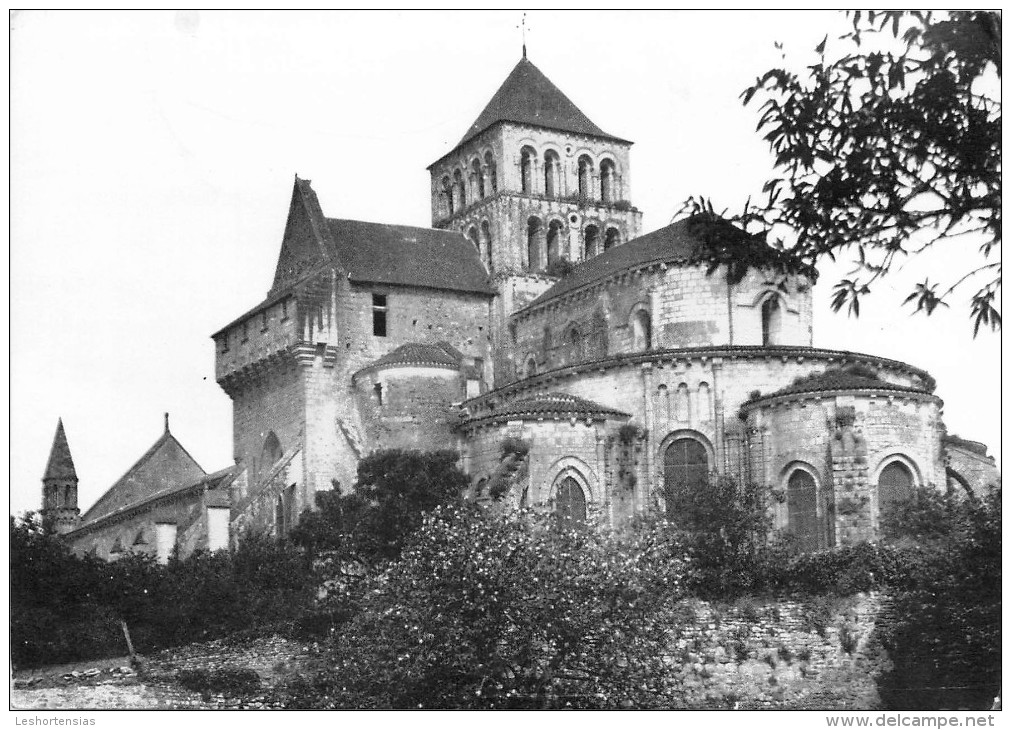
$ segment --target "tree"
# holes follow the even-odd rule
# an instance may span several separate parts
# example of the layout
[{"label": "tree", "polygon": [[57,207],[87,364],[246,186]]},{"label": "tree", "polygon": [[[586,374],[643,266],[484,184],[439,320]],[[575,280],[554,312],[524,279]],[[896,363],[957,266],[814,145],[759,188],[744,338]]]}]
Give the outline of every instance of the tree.
[{"label": "tree", "polygon": [[356,483],[351,494],[342,495],[337,491],[318,495],[317,510],[305,513],[291,535],[292,540],[313,555],[322,550],[336,551],[368,563],[395,557],[399,552],[405,538],[421,525],[425,513],[440,505],[458,502],[470,481],[457,465],[459,455],[452,451],[423,452],[394,449],[378,451],[359,461]]},{"label": "tree", "polygon": [[671,614],[662,610],[680,599],[684,561],[681,544],[658,524],[623,536],[586,526],[578,529],[558,523],[551,514],[500,515],[457,507],[436,508],[406,543],[398,559],[391,561],[364,594],[362,609],[329,644],[325,671],[293,688],[290,706],[368,708],[509,708],[659,706],[678,701],[669,694]]},{"label": "tree", "polygon": [[[946,14],[854,11],[851,31],[841,36],[838,50],[826,36],[816,48],[819,60],[800,75],[782,67],[769,70],[741,95],[745,104],[761,101],[759,127],[774,153],[777,175],[763,186],[768,199],[735,218],[749,230],[761,229],[792,240],[788,248],[811,265],[823,257],[852,256],[856,269],[835,285],[832,307],[858,316],[860,298],[902,258],[942,246],[960,246],[966,266],[940,281],[920,281],[905,300],[919,311],[931,313],[963,285],[974,287],[970,313],[976,335],[982,326],[1000,330],[1001,260],[1001,105],[999,97],[1001,18],[994,12],[954,12]],[[705,202],[690,199],[689,209],[697,211]]]}]

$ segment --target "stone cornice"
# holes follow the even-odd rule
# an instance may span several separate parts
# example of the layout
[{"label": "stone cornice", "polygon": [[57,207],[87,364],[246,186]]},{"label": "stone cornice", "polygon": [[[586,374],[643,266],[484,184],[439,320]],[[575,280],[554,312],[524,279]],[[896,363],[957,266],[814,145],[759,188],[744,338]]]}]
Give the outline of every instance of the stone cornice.
[{"label": "stone cornice", "polygon": [[886,368],[922,379],[929,391],[934,388],[934,379],[925,371],[903,362],[857,352],[806,347],[712,346],[708,347],[666,349],[619,355],[552,369],[500,387],[464,402],[463,406],[472,409],[485,407],[488,401],[503,398],[509,399],[527,391],[538,391],[557,382],[588,373],[601,373],[628,366],[646,365],[663,367],[668,365],[674,367],[680,364],[689,365],[693,362],[718,366],[733,360],[780,360],[784,363],[791,362],[802,363],[806,360],[814,360],[828,364],[845,364],[862,363]]},{"label": "stone cornice", "polygon": [[902,401],[908,400],[926,402],[933,402],[943,406],[942,398],[929,393],[906,390],[883,388],[860,388],[858,389],[830,389],[786,394],[778,396],[769,396],[745,402],[741,407],[742,411],[746,412],[758,409],[771,408],[781,408],[804,402],[828,400],[840,396],[852,396],[891,401],[897,400]]}]

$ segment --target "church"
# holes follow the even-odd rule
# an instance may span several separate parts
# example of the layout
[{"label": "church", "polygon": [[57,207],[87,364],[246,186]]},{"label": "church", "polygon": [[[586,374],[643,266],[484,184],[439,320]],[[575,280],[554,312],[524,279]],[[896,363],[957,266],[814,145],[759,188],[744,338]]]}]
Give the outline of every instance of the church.
[{"label": "church", "polygon": [[[327,217],[308,179],[295,178],[272,285],[262,302],[213,333],[216,381],[232,400],[234,466],[208,474],[166,428],[156,443],[82,515],[77,503],[77,476],[64,426],[59,423],[44,476],[42,513],[78,552],[113,559],[133,551],[168,557],[231,547],[249,529],[283,538],[320,491],[352,488],[360,458],[378,449],[456,449],[471,480],[471,497],[496,509],[530,507],[619,526],[642,512],[674,514],[678,493],[721,477],[764,486],[777,528],[792,533],[807,550],[877,539],[882,511],[919,485],[976,494],[1000,478],[986,445],[947,435],[933,377],[915,365],[862,353],[812,347],[812,289],[818,274],[724,222],[689,217],[645,234],[631,195],[630,141],[598,128],[524,55],[453,150],[431,164],[431,228]],[[743,255],[752,263],[746,270],[732,264]]]}]

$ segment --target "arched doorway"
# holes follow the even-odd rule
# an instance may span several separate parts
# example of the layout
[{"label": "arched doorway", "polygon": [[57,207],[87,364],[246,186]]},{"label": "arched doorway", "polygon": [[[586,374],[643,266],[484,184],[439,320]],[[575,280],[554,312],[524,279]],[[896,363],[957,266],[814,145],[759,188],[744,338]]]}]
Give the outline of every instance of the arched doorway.
[{"label": "arched doorway", "polygon": [[583,523],[586,518],[586,501],[584,493],[578,482],[573,477],[565,477],[557,486],[555,501],[555,514],[560,520]]},{"label": "arched doorway", "polygon": [[694,490],[705,487],[709,480],[709,461],[707,449],[700,441],[689,437],[675,439],[664,452],[664,475],[666,506],[666,514],[669,519],[676,519],[680,511],[677,505],[691,499]]}]

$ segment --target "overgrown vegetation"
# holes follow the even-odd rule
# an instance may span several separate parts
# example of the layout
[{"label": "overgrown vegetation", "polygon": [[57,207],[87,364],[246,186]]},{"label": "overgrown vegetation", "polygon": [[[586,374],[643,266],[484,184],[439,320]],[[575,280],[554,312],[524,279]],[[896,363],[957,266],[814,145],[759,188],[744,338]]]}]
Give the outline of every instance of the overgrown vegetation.
[{"label": "overgrown vegetation", "polygon": [[[771,532],[768,491],[724,479],[673,495],[675,521],[647,517],[618,532],[599,524],[581,527],[529,510],[505,516],[461,502],[454,455],[389,452],[364,461],[353,495],[325,495],[297,543],[280,544],[250,535],[233,554],[198,555],[163,566],[136,555],[111,563],[72,556],[60,539],[43,533],[35,521],[11,522],[12,650],[16,664],[32,664],[124,653],[119,620],[127,621],[139,651],[244,632],[282,630],[322,642],[322,670],[291,682],[285,699],[292,707],[676,707],[678,690],[665,661],[672,634],[694,619],[680,608],[686,599],[738,602],[744,616],[760,620],[760,597],[801,596],[814,606],[812,630],[824,633],[832,621],[827,609],[834,597],[879,590],[886,597],[872,639],[886,649],[895,669],[879,679],[880,695],[890,709],[984,707],[1000,685],[1000,492],[965,499],[924,488],[882,516],[883,541],[802,553],[789,537]],[[216,689],[235,679],[206,675],[179,677],[203,692],[238,692],[242,689]],[[859,651],[855,627],[838,639],[845,652]],[[748,648],[741,641],[728,648],[740,660],[748,658]],[[360,539],[361,529],[378,529],[382,539]],[[792,655],[781,649],[771,660],[790,663]],[[811,651],[797,650],[797,660],[808,661]]]}]

